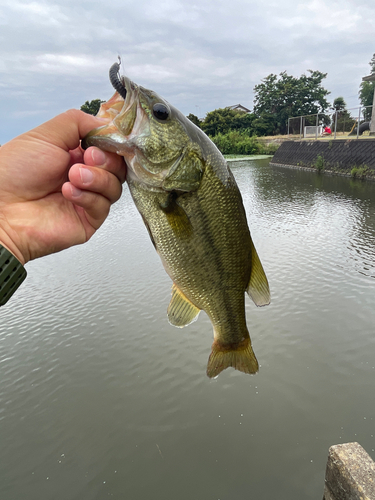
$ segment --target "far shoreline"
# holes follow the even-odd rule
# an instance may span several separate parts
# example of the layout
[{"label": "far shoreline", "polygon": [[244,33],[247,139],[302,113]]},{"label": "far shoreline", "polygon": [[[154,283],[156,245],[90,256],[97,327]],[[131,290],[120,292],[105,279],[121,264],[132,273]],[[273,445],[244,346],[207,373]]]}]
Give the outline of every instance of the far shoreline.
[{"label": "far shoreline", "polygon": [[248,160],[259,160],[271,158],[274,156],[272,155],[223,155],[227,162],[234,162]]}]

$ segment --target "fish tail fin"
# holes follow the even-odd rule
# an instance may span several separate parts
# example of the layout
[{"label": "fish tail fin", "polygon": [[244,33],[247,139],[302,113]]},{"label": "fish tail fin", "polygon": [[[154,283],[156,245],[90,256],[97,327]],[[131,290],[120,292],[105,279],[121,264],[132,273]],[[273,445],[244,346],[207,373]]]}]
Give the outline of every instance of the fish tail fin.
[{"label": "fish tail fin", "polygon": [[239,343],[235,344],[225,344],[221,343],[217,340],[214,341],[211,353],[209,357],[207,368],[207,374],[209,378],[213,378],[219,375],[224,370],[229,367],[233,367],[235,369],[245,373],[252,374],[258,373],[259,366],[251,345],[250,337],[249,336]]}]

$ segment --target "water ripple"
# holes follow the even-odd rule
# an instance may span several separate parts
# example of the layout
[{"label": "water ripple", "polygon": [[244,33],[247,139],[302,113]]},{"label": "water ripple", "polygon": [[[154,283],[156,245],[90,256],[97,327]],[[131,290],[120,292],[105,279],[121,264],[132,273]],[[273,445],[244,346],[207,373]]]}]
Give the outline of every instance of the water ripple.
[{"label": "water ripple", "polygon": [[320,493],[328,447],[343,438],[360,441],[369,452],[373,443],[372,383],[375,370],[374,301],[375,186],[269,166],[266,160],[232,167],[239,184],[254,241],[270,281],[273,302],[266,308],[256,308],[249,298],[245,301],[248,326],[261,369],[258,375],[249,377],[229,369],[212,381],[204,375],[213,337],[211,324],[204,313],[186,329],[177,329],[168,324],[166,313],[172,287],[126,189],[101,230],[86,245],[28,264],[28,278],[9,304],[0,310],[0,427],[2,475],[0,497],[9,500],[42,498],[92,500],[109,496],[138,499],[157,495],[164,498],[244,498],[251,487],[252,497],[297,496],[312,499]]}]

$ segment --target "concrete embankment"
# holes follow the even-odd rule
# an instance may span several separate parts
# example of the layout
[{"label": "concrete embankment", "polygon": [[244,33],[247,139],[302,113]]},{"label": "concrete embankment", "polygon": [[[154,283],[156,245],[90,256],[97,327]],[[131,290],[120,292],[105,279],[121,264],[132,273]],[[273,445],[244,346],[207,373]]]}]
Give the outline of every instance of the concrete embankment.
[{"label": "concrete embankment", "polygon": [[375,139],[353,139],[335,140],[316,141],[287,141],[282,143],[271,160],[271,165],[277,165],[298,168],[307,168],[333,174],[371,178],[375,178]]},{"label": "concrete embankment", "polygon": [[375,500],[375,464],[367,452],[356,442],[332,446],[330,449],[327,464],[323,500]]}]

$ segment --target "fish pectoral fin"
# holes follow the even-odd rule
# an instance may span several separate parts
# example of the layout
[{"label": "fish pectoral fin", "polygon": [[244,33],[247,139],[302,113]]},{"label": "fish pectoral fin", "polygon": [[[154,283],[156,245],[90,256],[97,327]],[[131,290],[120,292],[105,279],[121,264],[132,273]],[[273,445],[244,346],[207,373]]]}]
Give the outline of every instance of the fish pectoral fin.
[{"label": "fish pectoral fin", "polygon": [[173,325],[181,328],[188,325],[197,319],[200,309],[198,308],[188,299],[185,296],[178,288],[174,283],[172,289],[172,297],[167,311],[169,322]]},{"label": "fish pectoral fin", "polygon": [[171,228],[176,237],[181,238],[188,238],[193,234],[192,227],[190,220],[184,209],[178,204],[178,196],[175,191],[171,191],[168,195],[166,199],[163,204],[160,204],[160,208],[164,213]]},{"label": "fish pectoral fin", "polygon": [[251,242],[252,251],[251,264],[251,274],[249,283],[246,289],[248,294],[257,306],[264,306],[269,304],[271,299],[270,294],[269,284],[262,265],[253,243]]},{"label": "fish pectoral fin", "polygon": [[249,335],[246,336],[248,337],[238,344],[232,344],[226,345],[221,343],[217,340],[215,340],[212,346],[212,350],[208,361],[207,370],[207,375],[209,378],[213,378],[219,375],[224,370],[230,366],[239,371],[250,374],[254,374],[258,372],[259,368],[258,362],[253,351]]}]

